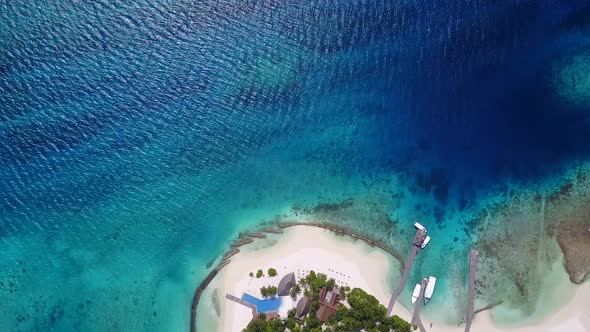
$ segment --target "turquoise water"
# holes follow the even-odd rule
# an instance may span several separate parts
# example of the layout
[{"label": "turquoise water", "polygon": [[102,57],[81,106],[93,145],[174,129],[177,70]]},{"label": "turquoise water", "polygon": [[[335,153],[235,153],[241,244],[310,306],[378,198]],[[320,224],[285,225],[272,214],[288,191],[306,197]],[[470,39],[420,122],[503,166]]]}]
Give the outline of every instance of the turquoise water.
[{"label": "turquoise water", "polygon": [[[309,218],[337,223],[386,241],[405,254],[415,219],[427,226],[433,240],[417,261],[411,279],[437,274],[437,295],[427,307],[435,308],[462,301],[469,247],[482,246],[485,277],[478,297],[483,305],[501,299],[527,316],[537,300],[532,289],[542,285],[544,270],[560,257],[543,234],[543,198],[564,183],[573,183],[581,198],[589,186],[575,174],[587,172],[590,120],[588,83],[588,7],[585,1],[502,2],[481,4],[435,1],[424,3],[416,1],[218,2],[165,1],[35,2],[26,0],[0,3],[0,304],[0,323],[10,331],[153,331],[186,329],[192,292],[237,233],[278,218]],[[501,242],[505,232],[524,227],[529,231],[520,252]],[[458,310],[449,310],[452,321],[462,319]],[[522,279],[533,280],[523,288]]]},{"label": "turquoise water", "polygon": [[271,312],[272,311],[277,311],[281,304],[281,298],[277,297],[269,299],[261,300],[257,298],[246,293],[244,293],[241,299],[250,303],[255,304],[259,313]]}]

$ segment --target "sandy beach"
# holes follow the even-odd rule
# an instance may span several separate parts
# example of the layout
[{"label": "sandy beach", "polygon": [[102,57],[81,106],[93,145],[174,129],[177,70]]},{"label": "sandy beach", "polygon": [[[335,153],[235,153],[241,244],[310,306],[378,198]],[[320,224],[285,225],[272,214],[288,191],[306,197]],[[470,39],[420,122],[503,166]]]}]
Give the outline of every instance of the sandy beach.
[{"label": "sandy beach", "polygon": [[[310,270],[326,274],[335,279],[338,284],[361,288],[373,295],[385,306],[400,277],[400,264],[392,256],[380,249],[345,235],[339,235],[328,230],[307,226],[296,226],[285,229],[285,234],[271,234],[265,239],[258,239],[253,243],[240,247],[241,252],[231,258],[231,263],[224,268],[210,285],[204,294],[199,313],[201,318],[197,325],[201,327],[206,325],[207,329],[228,332],[241,331],[251,319],[251,310],[225,299],[226,293],[239,297],[245,292],[260,297],[259,290],[263,285],[277,285],[281,277],[293,271],[298,279],[303,276]],[[549,331],[590,332],[590,312],[588,302],[590,295],[590,283],[579,286],[573,286],[575,295],[556,312],[547,315],[540,321],[517,327],[497,326],[492,319],[492,314],[489,310],[476,315],[470,331],[485,332],[504,332],[508,331],[529,332]],[[432,329],[428,326],[433,321],[423,316],[422,320],[428,331],[439,332],[458,332],[464,330],[464,326],[445,326],[434,321]],[[276,268],[279,276],[272,278],[265,276],[259,279],[250,277],[249,273],[261,269],[266,272],[268,268]],[[398,302],[393,313],[408,321],[411,319],[411,312]],[[289,299],[284,299],[279,311],[282,315],[295,304]],[[217,308],[217,312],[207,308]]]}]

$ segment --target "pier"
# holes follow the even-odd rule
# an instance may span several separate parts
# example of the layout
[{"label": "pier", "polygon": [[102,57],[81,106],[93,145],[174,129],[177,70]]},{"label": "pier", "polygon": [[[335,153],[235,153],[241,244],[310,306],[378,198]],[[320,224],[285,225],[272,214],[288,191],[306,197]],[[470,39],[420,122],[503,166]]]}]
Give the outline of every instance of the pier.
[{"label": "pier", "polygon": [[474,301],[475,289],[474,291],[475,285],[475,275],[479,256],[478,255],[478,250],[472,249],[470,253],[469,278],[469,286],[468,299],[467,314],[466,321],[465,332],[469,332],[474,315]]},{"label": "pier", "polygon": [[390,299],[387,311],[387,316],[391,316],[394,305],[398,297],[404,289],[406,283],[415,258],[418,253],[425,238],[426,234],[425,230],[418,229],[413,240],[412,247],[410,254],[406,263],[403,269],[402,276],[399,284],[397,288],[392,295]]},{"label": "pier", "polygon": [[258,315],[257,309],[256,305],[253,304],[249,302],[245,301],[230,294],[226,294],[226,299],[247,307],[250,309],[251,309],[253,318],[256,318]]},{"label": "pier", "polygon": [[419,328],[421,332],[426,332],[425,327],[424,327],[419,315],[420,314],[421,304],[423,300],[426,287],[427,287],[428,281],[425,277],[422,280],[420,293],[418,298],[415,304],[415,307],[411,322],[411,325],[417,325]]}]

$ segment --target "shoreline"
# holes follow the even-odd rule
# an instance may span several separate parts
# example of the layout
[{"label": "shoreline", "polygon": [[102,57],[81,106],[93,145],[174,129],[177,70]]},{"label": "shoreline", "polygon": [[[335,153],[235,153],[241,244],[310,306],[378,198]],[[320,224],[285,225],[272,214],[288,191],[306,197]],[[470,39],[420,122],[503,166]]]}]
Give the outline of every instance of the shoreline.
[{"label": "shoreline", "polygon": [[[338,235],[346,235],[355,239],[361,240],[371,247],[376,247],[386,252],[395,258],[400,263],[400,272],[404,268],[404,260],[401,254],[389,246],[378,241],[375,241],[341,226],[326,223],[308,222],[278,222],[271,224],[263,225],[259,227],[257,233],[247,233],[245,234],[239,233],[238,239],[230,243],[228,252],[224,253],[219,263],[207,275],[199,284],[195,291],[191,305],[190,325],[189,332],[198,332],[196,326],[198,305],[202,294],[223,268],[231,262],[231,258],[240,252],[239,247],[255,242],[257,240],[267,238],[261,234],[276,235],[283,235],[282,229],[298,226],[305,226],[318,228],[330,231]],[[210,264],[211,267],[216,260],[214,260]]]},{"label": "shoreline", "polygon": [[[378,298],[381,303],[386,305],[387,298],[396,286],[387,282],[396,279],[390,277],[379,280],[365,281],[375,277],[369,274],[375,274],[378,264],[387,265],[381,273],[388,276],[397,272],[394,266],[399,264],[401,272],[403,261],[399,259],[399,253],[393,254],[377,242],[338,226],[327,224],[301,222],[275,223],[279,230],[266,226],[264,232],[269,236],[256,236],[255,241],[246,241],[248,234],[242,235],[231,245],[229,253],[223,255],[221,260],[214,270],[210,272],[197,289],[191,309],[191,332],[201,331],[197,328],[197,306],[200,298],[206,290],[217,292],[221,289],[227,291],[231,288],[227,282],[228,274],[234,273],[232,283],[242,282],[247,274],[246,270],[254,270],[263,267],[264,257],[255,264],[245,264],[256,256],[266,257],[271,262],[282,262],[285,266],[292,262],[283,260],[279,252],[292,258],[293,262],[298,261],[297,252],[305,252],[309,257],[322,256],[314,259],[329,261],[328,254],[319,249],[309,250],[319,246],[308,240],[299,247],[292,243],[302,241],[294,239],[293,234],[302,233],[315,234],[326,242],[334,242],[327,245],[337,249],[348,246],[355,246],[357,253],[363,251],[358,249],[364,246],[387,257],[387,262],[383,264],[383,258],[373,266],[365,267],[364,272],[368,274],[364,276],[359,271],[356,282],[367,285],[362,288]],[[590,282],[582,285],[567,284],[569,288],[577,290],[558,309],[537,320],[527,322],[521,325],[500,326],[493,320],[495,308],[499,303],[478,309],[473,321],[472,331],[497,332],[517,331],[521,332],[544,331],[557,332],[566,326],[570,331],[580,332],[590,330],[590,316],[584,316],[581,312],[585,300],[590,294]],[[433,328],[428,327],[427,331],[442,332],[456,332],[463,331],[464,325],[446,325],[439,321],[429,319],[428,314],[422,321],[433,321]],[[227,323],[227,317],[223,317],[229,310],[224,298],[226,294],[218,294],[222,302],[213,304],[223,309],[217,309],[217,316],[222,317],[218,323]],[[411,311],[400,305],[394,313],[408,322],[411,318]],[[242,268],[241,276],[236,276],[234,271],[225,271],[233,269],[235,264],[235,269]],[[223,326],[223,331],[233,331],[232,325],[216,325]],[[312,227],[307,231],[299,231],[305,226]],[[231,258],[235,257],[234,264],[229,264]],[[376,286],[379,290],[377,295],[373,290]],[[354,257],[360,262],[365,258]],[[349,272],[355,268],[341,270]],[[242,324],[247,324],[248,320],[243,320]],[[340,238],[341,234],[348,237]]]}]

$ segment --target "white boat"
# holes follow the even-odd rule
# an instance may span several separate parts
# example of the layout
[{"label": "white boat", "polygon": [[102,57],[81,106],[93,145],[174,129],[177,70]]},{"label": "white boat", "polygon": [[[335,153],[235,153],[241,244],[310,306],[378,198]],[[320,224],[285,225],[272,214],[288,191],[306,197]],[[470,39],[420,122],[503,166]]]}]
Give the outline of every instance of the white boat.
[{"label": "white boat", "polygon": [[424,297],[424,303],[427,304],[430,300],[432,297],[436,283],[436,277],[432,276],[430,276],[428,280],[428,283],[425,290]]},{"label": "white boat", "polygon": [[413,291],[412,296],[412,304],[414,304],[417,300],[420,294],[421,289],[421,285],[420,284],[416,284]]},{"label": "white boat", "polygon": [[422,230],[425,232],[426,232],[426,228],[419,223],[417,222],[416,221],[414,225],[417,229]]},{"label": "white boat", "polygon": [[427,235],[423,242],[421,246],[422,249],[426,247],[429,242],[431,238],[428,236]]}]

